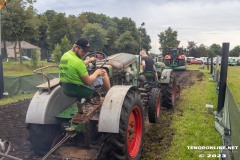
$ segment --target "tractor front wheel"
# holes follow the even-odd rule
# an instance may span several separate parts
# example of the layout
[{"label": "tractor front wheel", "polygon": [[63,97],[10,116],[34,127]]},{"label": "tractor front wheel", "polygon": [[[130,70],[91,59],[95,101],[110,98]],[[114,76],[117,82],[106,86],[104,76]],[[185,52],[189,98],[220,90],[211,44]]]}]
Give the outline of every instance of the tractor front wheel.
[{"label": "tractor front wheel", "polygon": [[159,118],[160,114],[161,104],[161,96],[160,89],[158,88],[154,88],[152,89],[151,89],[149,97],[148,112],[148,116],[150,124],[151,123],[156,123],[158,118]]},{"label": "tractor front wheel", "polygon": [[115,134],[109,133],[108,136],[105,141],[100,153],[98,157],[98,159],[104,160],[108,159],[109,160],[136,160],[140,159],[142,150],[143,139],[144,129],[143,110],[141,100],[139,94],[130,90],[127,94],[124,100],[120,117],[119,132],[120,133]]}]

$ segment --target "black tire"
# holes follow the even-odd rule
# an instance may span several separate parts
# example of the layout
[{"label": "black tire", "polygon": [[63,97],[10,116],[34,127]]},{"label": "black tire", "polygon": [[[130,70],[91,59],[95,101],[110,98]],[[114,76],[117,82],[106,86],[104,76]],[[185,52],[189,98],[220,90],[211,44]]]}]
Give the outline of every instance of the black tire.
[{"label": "black tire", "polygon": [[162,106],[167,108],[169,109],[173,109],[175,105],[176,99],[176,79],[173,73],[171,73],[170,78],[170,82],[167,84],[161,84],[161,88],[162,102]]},{"label": "black tire", "polygon": [[99,154],[98,157],[99,160],[136,160],[140,159],[142,150],[143,139],[144,129],[143,110],[141,100],[139,94],[131,90],[130,90],[125,97],[122,108],[120,117],[119,132],[120,133],[115,134],[109,133]]},{"label": "black tire", "polygon": [[29,124],[28,128],[29,130],[29,136],[28,140],[29,140],[31,144],[31,148],[37,155],[42,156],[46,154],[51,148],[56,138],[61,132],[60,125],[51,125],[33,124]]},{"label": "black tire", "polygon": [[148,114],[149,122],[152,123],[156,123],[158,118],[159,118],[160,114],[161,104],[161,96],[160,89],[158,88],[154,88],[152,89],[151,90],[149,96],[148,110]]},{"label": "black tire", "polygon": [[166,66],[170,66],[171,65],[170,61],[172,60],[165,60],[164,63]]},{"label": "black tire", "polygon": [[179,59],[179,66],[185,66],[185,60],[183,59]]}]

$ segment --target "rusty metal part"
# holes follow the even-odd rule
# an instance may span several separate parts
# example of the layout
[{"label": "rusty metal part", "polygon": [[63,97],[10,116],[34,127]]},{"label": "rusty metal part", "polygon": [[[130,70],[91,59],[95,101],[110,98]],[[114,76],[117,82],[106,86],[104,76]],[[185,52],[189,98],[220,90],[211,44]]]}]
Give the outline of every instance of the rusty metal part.
[{"label": "rusty metal part", "polygon": [[102,98],[88,102],[83,106],[82,107],[82,113],[78,113],[76,114],[75,115],[72,119],[72,123],[78,123],[83,122],[91,118],[96,112],[100,107],[103,102],[104,98]]}]

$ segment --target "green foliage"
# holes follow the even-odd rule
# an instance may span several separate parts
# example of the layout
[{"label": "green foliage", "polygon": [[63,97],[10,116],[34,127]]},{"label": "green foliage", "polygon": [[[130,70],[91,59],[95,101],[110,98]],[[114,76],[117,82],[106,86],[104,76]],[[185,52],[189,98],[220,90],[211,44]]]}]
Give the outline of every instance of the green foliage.
[{"label": "green foliage", "polygon": [[196,54],[197,53],[196,57],[208,57],[207,50],[209,49],[203,44],[201,44],[198,48],[197,46],[196,52],[197,50]]},{"label": "green foliage", "polygon": [[120,36],[115,42],[114,44],[116,49],[117,48],[120,50],[118,51],[125,52],[133,54],[137,54],[136,53],[138,49],[138,44],[137,42],[132,35],[130,31],[127,31],[121,35]]},{"label": "green foliage", "polygon": [[54,48],[55,44],[59,43],[61,42],[61,38],[65,36],[66,34],[67,36],[67,22],[66,18],[65,13],[59,13],[52,18],[52,21],[49,22],[49,42],[52,50]]},{"label": "green foliage", "polygon": [[59,64],[63,53],[61,51],[61,47],[58,43],[57,45],[56,43],[55,48],[53,51],[53,56],[56,63]]},{"label": "green foliage", "polygon": [[32,62],[31,60],[33,68],[36,68],[38,64],[39,55],[36,49],[35,48],[32,54]]},{"label": "green foliage", "polygon": [[61,39],[61,44],[60,45],[61,49],[61,53],[63,54],[68,51],[69,51],[72,46],[71,42],[69,40],[66,35]]},{"label": "green foliage", "polygon": [[141,28],[140,31],[141,40],[142,42],[141,41],[142,49],[146,49],[144,50],[148,51],[153,47],[150,46],[151,40],[149,35],[147,35],[146,30],[145,28]]},{"label": "green foliage", "polygon": [[158,49],[162,50],[163,54],[164,57],[167,53],[167,48],[170,47],[175,47],[177,48],[180,42],[181,41],[177,40],[178,33],[176,32],[178,31],[172,31],[174,30],[170,27],[168,27],[165,31],[160,33],[159,35],[158,33],[159,41],[159,42],[161,46],[162,47]]},{"label": "green foliage", "polygon": [[[37,15],[34,8],[33,3],[37,0],[9,0],[7,6],[7,10],[5,9],[2,10],[2,26],[4,31],[6,31],[2,33],[2,38],[3,42],[10,41],[14,42],[24,40],[26,40],[31,43],[38,46],[42,49],[50,51],[54,49],[56,44],[60,44],[61,43],[60,39],[66,35],[68,37],[71,44],[79,38],[81,37],[85,37],[89,39],[93,48],[97,50],[103,51],[109,53],[114,53],[122,51],[114,45],[117,40],[123,34],[128,31],[131,32],[131,35],[133,38],[134,49],[136,41],[139,47],[140,39],[140,34],[135,22],[131,18],[125,17],[120,19],[116,17],[111,18],[103,14],[99,14],[91,12],[85,12],[78,15],[80,16],[69,15],[67,16],[63,13],[58,13],[53,10],[48,10],[42,14]],[[146,50],[150,50],[150,36],[148,36],[144,28],[142,31],[142,45]],[[41,57],[46,58],[46,57],[41,55]],[[127,52],[132,52],[131,50]]]},{"label": "green foliage", "polygon": [[214,53],[213,57],[214,56],[220,55],[221,57],[222,51],[222,47],[220,45],[216,44],[212,44],[210,47],[210,51],[211,49]]},{"label": "green foliage", "polygon": [[94,23],[93,24],[89,23],[83,28],[83,37],[86,37],[90,42],[91,47],[92,49],[102,51],[102,50],[104,46],[107,42],[107,36],[106,38],[107,33],[101,26],[100,24]]},{"label": "green foliage", "polygon": [[26,5],[28,4],[21,0],[12,0],[8,2],[7,7],[7,8],[2,10],[2,20],[3,24],[2,28],[5,32],[2,38],[3,41],[15,41],[28,40],[32,38],[36,38],[38,35],[37,28],[38,30],[38,19],[35,11],[31,5]]},{"label": "green foliage", "polygon": [[239,57],[240,55],[240,46],[235,46],[237,47],[233,47],[235,48],[229,52],[229,56],[235,57]]},{"label": "green foliage", "polygon": [[67,33],[68,37],[71,42],[72,43],[78,39],[78,38],[82,36],[81,35],[83,31],[82,31],[84,26],[88,23],[87,18],[87,17],[81,15],[78,17],[71,15],[69,16],[68,16],[66,20],[67,20]]}]

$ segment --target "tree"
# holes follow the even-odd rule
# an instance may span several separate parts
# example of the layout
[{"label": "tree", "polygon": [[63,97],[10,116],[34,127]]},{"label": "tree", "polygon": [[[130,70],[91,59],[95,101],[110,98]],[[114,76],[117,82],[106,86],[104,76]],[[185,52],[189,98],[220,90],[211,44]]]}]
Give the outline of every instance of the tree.
[{"label": "tree", "polygon": [[203,44],[200,45],[200,46],[196,48],[196,57],[208,57],[207,50],[208,50],[206,46]]},{"label": "tree", "polygon": [[89,24],[90,23],[97,23],[101,25],[103,29],[107,30],[108,28],[113,26],[117,26],[117,24],[113,22],[113,20],[109,17],[103,14],[98,14],[91,12],[85,12],[81,14],[84,15],[87,19]]},{"label": "tree", "polygon": [[235,47],[230,51],[229,56],[235,57],[239,57],[240,55],[240,46],[237,46]]},{"label": "tree", "polygon": [[53,51],[53,56],[56,63],[59,64],[63,53],[61,51],[61,47],[58,43],[57,45],[56,43],[55,48]]},{"label": "tree", "polygon": [[115,46],[115,48],[119,49],[119,52],[125,52],[129,53],[134,54],[137,52],[138,48],[138,46],[139,46],[137,41],[135,40],[130,31],[126,31],[124,34],[120,35],[120,37],[116,40],[114,44]]},{"label": "tree", "polygon": [[32,62],[31,60],[33,68],[36,68],[38,63],[38,57],[39,57],[38,53],[36,49],[35,48],[32,54]]},{"label": "tree", "polygon": [[177,40],[178,33],[176,32],[178,31],[173,31],[171,27],[168,27],[167,30],[166,29],[163,33],[162,31],[158,36],[159,38],[159,42],[161,46],[161,48],[158,48],[161,50],[162,48],[163,55],[164,57],[167,53],[167,48],[170,47],[175,47],[177,48],[180,42],[181,41]]},{"label": "tree", "polygon": [[195,42],[193,41],[188,41],[188,45],[187,48],[189,52],[188,51],[188,56],[191,57],[196,57],[197,55],[197,47]]},{"label": "tree", "polygon": [[78,39],[79,38],[80,38],[83,32],[83,28],[87,23],[88,22],[86,17],[81,15],[81,16],[78,17],[71,15],[69,16],[68,16],[66,20],[67,20],[67,35],[69,38],[69,39],[72,43]]},{"label": "tree", "polygon": [[118,37],[118,32],[117,27],[109,27],[109,29],[107,31],[107,36],[106,34],[107,40],[107,42],[104,47],[104,50],[106,50],[106,52],[111,53],[113,53],[117,51],[117,50],[114,45],[115,42],[119,36]]},{"label": "tree", "polygon": [[18,42],[19,47],[20,59],[20,63],[22,63],[22,57],[21,59],[22,54],[21,41],[24,40],[29,40],[38,36],[37,28],[38,26],[38,20],[36,14],[36,13],[33,7],[29,2],[32,3],[32,1],[16,0],[10,0],[7,4],[7,5],[6,9],[2,12],[3,16],[2,17],[4,23],[2,27],[4,27],[2,29],[7,33],[4,33],[3,38],[2,36],[4,42],[9,41],[13,41]]},{"label": "tree", "polygon": [[67,22],[66,18],[65,13],[59,13],[55,15],[52,19],[53,20],[49,22],[49,42],[52,50],[54,48],[55,44],[59,43],[61,42],[61,38],[65,36],[66,34],[67,36]]},{"label": "tree", "polygon": [[71,42],[69,40],[66,35],[61,39],[61,45],[60,43],[61,50],[61,52],[62,56],[65,52],[69,51],[72,46]]},{"label": "tree", "polygon": [[104,46],[107,42],[106,31],[102,28],[100,24],[94,23],[95,24],[88,23],[83,29],[83,37],[86,37],[90,42],[91,47],[92,49],[102,51],[102,50]]},{"label": "tree", "polygon": [[147,51],[148,51],[152,48],[150,44],[151,42],[150,36],[148,34],[147,36],[146,29],[145,28],[141,28],[140,30],[141,42],[142,48],[146,50]]},{"label": "tree", "polygon": [[210,47],[210,49],[214,52],[214,56],[219,55],[221,56],[222,52],[222,47],[218,44],[212,44]]}]

